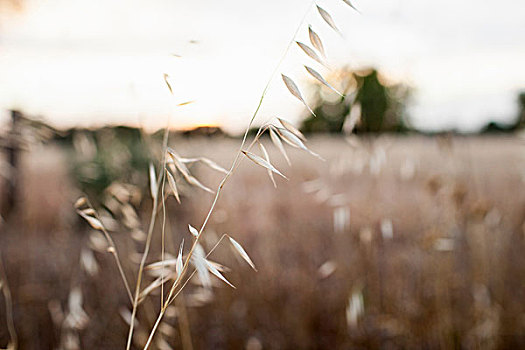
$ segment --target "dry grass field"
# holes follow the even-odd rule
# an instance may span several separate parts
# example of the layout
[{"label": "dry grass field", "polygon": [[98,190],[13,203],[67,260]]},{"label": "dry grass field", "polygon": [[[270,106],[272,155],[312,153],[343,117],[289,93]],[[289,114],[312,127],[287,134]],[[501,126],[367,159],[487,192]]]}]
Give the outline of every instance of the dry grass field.
[{"label": "dry grass field", "polygon": [[[525,349],[525,190],[525,145],[516,137],[395,138],[353,139],[318,137],[309,141],[309,147],[325,158],[324,162],[292,148],[289,153],[293,165],[289,167],[279,152],[268,144],[271,162],[290,179],[275,178],[279,186],[275,190],[265,170],[245,160],[225,188],[204,237],[203,245],[207,251],[227,232],[245,247],[259,271],[255,272],[224,243],[209,258],[232,269],[223,274],[236,286],[234,290],[213,276],[213,293],[206,292],[194,278],[177,300],[154,340],[154,348],[213,349]],[[68,175],[66,156],[55,146],[43,146],[23,155],[22,199],[16,213],[1,225],[0,250],[13,300],[14,321],[21,349],[125,349],[128,326],[123,318],[131,307],[113,258],[106,253],[101,234],[93,230],[74,212],[73,203],[81,195]],[[175,256],[182,238],[189,242],[188,223],[199,228],[214,196],[197,189],[182,188],[181,206],[171,196],[166,203],[166,251]],[[170,145],[185,157],[205,155],[226,168],[230,164],[240,141],[209,138],[175,139]],[[130,231],[119,213],[113,220],[106,219],[119,250],[128,279],[134,283],[143,243],[140,229]],[[141,349],[159,311],[160,297],[158,289],[140,307],[133,346]],[[151,203],[147,193],[130,201],[139,215],[138,227],[146,231]],[[162,210],[157,221],[149,263],[160,260]],[[198,165],[192,169],[205,184],[215,189],[221,177]],[[8,343],[3,297],[0,309],[0,347]],[[144,287],[154,279],[148,273]]]}]

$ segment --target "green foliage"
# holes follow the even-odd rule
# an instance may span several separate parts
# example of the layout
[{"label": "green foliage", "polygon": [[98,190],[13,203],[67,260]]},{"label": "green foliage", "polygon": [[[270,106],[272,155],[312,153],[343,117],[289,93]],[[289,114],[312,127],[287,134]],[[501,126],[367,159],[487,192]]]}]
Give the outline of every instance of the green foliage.
[{"label": "green foliage", "polygon": [[334,94],[327,94],[322,85],[316,85],[317,102],[313,110],[318,117],[310,116],[304,120],[301,129],[304,133],[321,132],[340,133],[353,108],[360,108],[360,120],[356,123],[355,132],[359,133],[376,132],[401,132],[409,130],[406,119],[404,107],[409,95],[409,90],[407,86],[387,84],[378,72],[374,69],[360,72],[345,69],[338,73],[337,80],[339,80],[345,97],[338,97],[334,100]]},{"label": "green foliage", "polygon": [[97,197],[113,182],[119,182],[135,184],[149,183],[146,177],[148,167],[152,158],[144,142],[140,130],[135,128],[119,126],[120,127],[110,127],[94,130],[71,130],[61,142],[71,145],[71,168],[73,176],[82,191]]}]

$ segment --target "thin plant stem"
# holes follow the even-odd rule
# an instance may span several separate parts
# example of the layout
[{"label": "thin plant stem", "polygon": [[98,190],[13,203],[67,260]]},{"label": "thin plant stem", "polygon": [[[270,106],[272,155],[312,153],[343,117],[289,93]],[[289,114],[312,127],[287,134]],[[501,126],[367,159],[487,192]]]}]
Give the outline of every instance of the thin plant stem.
[{"label": "thin plant stem", "polygon": [[[157,213],[159,186],[157,185],[156,193],[152,193],[153,199],[153,203],[150,220],[146,241],[145,249],[140,262],[135,290],[135,294],[133,300],[133,306],[129,329],[126,349],[130,350],[133,333],[135,316],[137,311],[141,283],[143,275],[144,266],[150,249],[154,226]],[[169,127],[166,127],[163,140],[163,151],[167,148],[169,129]],[[159,179],[156,184],[164,181],[164,172],[162,167],[159,173]],[[162,161],[163,165],[165,161],[165,152],[163,152]]]}]

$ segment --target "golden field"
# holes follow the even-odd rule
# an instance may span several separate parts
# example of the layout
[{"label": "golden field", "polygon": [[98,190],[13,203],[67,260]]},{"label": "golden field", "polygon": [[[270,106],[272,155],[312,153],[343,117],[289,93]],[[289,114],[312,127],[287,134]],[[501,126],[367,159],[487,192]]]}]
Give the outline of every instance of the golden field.
[{"label": "golden field", "polygon": [[[214,349],[515,349],[525,347],[525,239],[523,227],[525,216],[525,147],[518,137],[409,137],[351,138],[314,137],[308,142],[309,148],[323,156],[325,162],[295,149],[287,149],[293,165],[289,167],[280,153],[265,139],[272,163],[290,179],[276,178],[278,186],[275,190],[265,170],[245,159],[224,189],[204,236],[203,246],[208,251],[225,232],[243,245],[258,269],[256,273],[224,242],[209,258],[232,269],[223,274],[237,289],[232,289],[213,276],[213,293],[206,292],[195,278],[175,301],[173,311],[164,321],[153,343],[155,348]],[[21,349],[54,349],[58,348],[125,349],[128,326],[124,319],[131,306],[112,257],[105,252],[101,233],[93,230],[76,214],[72,204],[82,194],[68,174],[68,156],[57,145],[38,146],[23,154],[20,201],[16,212],[1,224],[0,249],[13,301],[14,322]],[[129,203],[138,214],[138,224],[123,223],[122,213],[105,217],[120,254],[128,280],[133,287],[151,206],[146,183]],[[165,209],[165,251],[175,256],[183,237],[188,245],[192,238],[186,227],[201,225],[214,196],[199,189],[182,187],[182,205],[169,196]],[[169,144],[185,157],[205,156],[228,168],[241,141],[221,138],[177,138]],[[161,306],[158,289],[139,308],[134,348],[141,348]],[[161,233],[164,211],[159,210],[148,264],[161,259]],[[190,168],[205,185],[216,188],[222,176],[200,165]],[[0,320],[0,347],[9,341],[5,317]],[[143,288],[154,279],[148,273]],[[0,315],[7,315],[2,299]]]}]

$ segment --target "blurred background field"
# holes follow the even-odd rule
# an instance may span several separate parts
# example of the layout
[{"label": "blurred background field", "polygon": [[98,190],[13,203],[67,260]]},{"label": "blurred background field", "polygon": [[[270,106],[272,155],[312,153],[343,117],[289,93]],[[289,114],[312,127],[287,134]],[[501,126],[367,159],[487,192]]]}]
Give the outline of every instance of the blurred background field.
[{"label": "blurred background field", "polygon": [[[154,333],[150,349],[525,349],[525,98],[524,1],[384,0],[191,1],[45,0],[0,0],[0,349],[144,349]],[[156,325],[162,302],[181,268],[176,257],[183,255],[190,273],[201,264],[200,272],[185,285],[185,273],[173,291],[183,290]],[[144,256],[148,257],[137,303],[121,277],[134,289]],[[219,184],[238,153],[242,162],[221,192]],[[261,144],[249,150],[266,161],[239,152],[261,134]],[[268,178],[268,161],[288,177]],[[244,247],[257,267],[255,272],[237,244]],[[152,212],[156,213],[152,234],[147,235]],[[215,208],[213,191],[219,187],[220,196]],[[278,146],[283,142],[292,164]],[[181,203],[172,195],[175,182]],[[123,268],[114,262],[117,250]],[[212,273],[210,290],[205,273]],[[245,130],[248,144],[240,140]],[[129,328],[133,334],[126,348]]]},{"label": "blurred background field", "polygon": [[[259,271],[255,272],[233,255],[228,245],[220,246],[211,258],[233,269],[224,275],[238,288],[232,289],[217,279],[211,295],[196,284],[187,288],[154,344],[162,350],[164,340],[174,348],[246,348],[250,349],[315,348],[519,348],[524,346],[525,310],[523,295],[525,279],[523,178],[525,171],[522,140],[515,136],[456,137],[449,136],[317,137],[311,139],[308,146],[327,160],[323,161],[291,149],[292,167],[288,167],[281,155],[267,144],[273,163],[291,179],[277,179],[278,189],[274,189],[265,170],[245,161],[226,187],[205,236],[204,245],[208,251],[225,232],[233,236],[247,249]],[[130,306],[112,258],[100,245],[101,233],[94,231],[74,213],[73,203],[80,194],[78,180],[68,174],[75,169],[71,160],[89,156],[96,160],[96,153],[81,154],[56,143],[34,147],[21,158],[20,203],[2,224],[1,253],[13,300],[14,319],[21,349],[56,348],[68,341],[63,319],[72,316],[71,295],[81,291],[83,311],[75,322],[81,348],[111,349],[124,347],[128,327],[121,315]],[[199,226],[213,198],[204,191],[183,188],[182,205],[169,197],[166,208],[166,250],[175,256],[181,239],[191,240],[187,225]],[[129,278],[133,280],[144,237],[126,227],[122,212],[110,209],[108,190],[99,195],[98,207],[106,205],[103,217],[117,242]],[[176,137],[169,144],[186,157],[205,155],[227,168],[240,141],[223,137]],[[129,202],[138,214],[139,228],[144,230],[152,203],[147,191],[147,174],[138,172],[144,186],[130,188]],[[157,292],[140,311],[136,344],[140,344],[152,325],[160,300]],[[204,184],[214,187],[221,178],[199,166],[192,167]],[[153,252],[147,262],[160,261],[160,218],[154,234]],[[2,319],[0,344],[7,344],[8,332]],[[146,136],[143,140],[155,150],[156,139]]]}]

